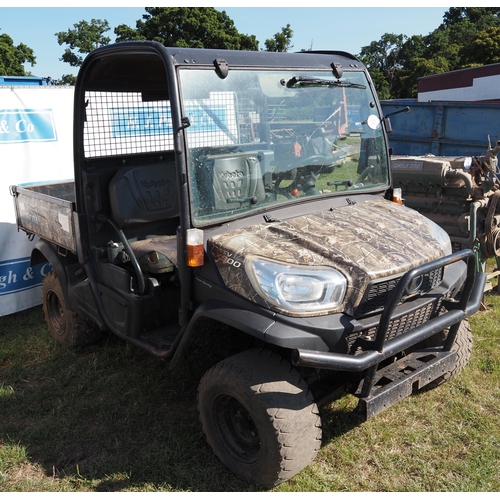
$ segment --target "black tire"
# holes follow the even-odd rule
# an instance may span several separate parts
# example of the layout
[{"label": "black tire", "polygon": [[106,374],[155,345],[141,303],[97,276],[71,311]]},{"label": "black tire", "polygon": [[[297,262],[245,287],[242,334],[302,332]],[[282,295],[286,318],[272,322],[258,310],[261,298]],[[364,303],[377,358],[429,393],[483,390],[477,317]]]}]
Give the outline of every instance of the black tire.
[{"label": "black tire", "polygon": [[313,461],[321,445],[321,422],[317,406],[307,385],[292,365],[276,354],[266,350],[253,349],[230,357],[211,368],[201,380],[198,393],[198,408],[203,429],[209,444],[220,461],[235,474],[248,481],[269,488],[289,479]]},{"label": "black tire", "polygon": [[[423,389],[428,390],[435,388],[456,377],[462,371],[469,361],[472,352],[473,338],[471,328],[469,323],[466,319],[461,322],[452,348],[457,354],[456,363],[452,370],[426,385]],[[448,334],[448,330],[446,330],[430,338],[427,343],[426,347],[435,347],[443,344]]]},{"label": "black tire", "polygon": [[45,277],[42,284],[42,304],[46,323],[53,338],[61,344],[67,347],[83,347],[96,342],[101,338],[102,334],[101,330],[92,322],[84,318],[80,317],[66,306],[61,284],[53,268]]}]

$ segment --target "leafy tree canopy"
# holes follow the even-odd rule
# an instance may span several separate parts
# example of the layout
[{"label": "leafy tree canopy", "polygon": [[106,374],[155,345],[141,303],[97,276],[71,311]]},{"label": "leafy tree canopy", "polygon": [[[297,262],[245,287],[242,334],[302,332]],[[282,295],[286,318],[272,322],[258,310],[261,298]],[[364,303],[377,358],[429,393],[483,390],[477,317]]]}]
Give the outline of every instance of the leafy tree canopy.
[{"label": "leafy tree canopy", "polygon": [[374,41],[368,46],[362,47],[360,56],[363,61],[371,70],[378,69],[386,79],[391,89],[393,80],[401,64],[401,60],[403,43],[406,38],[404,35],[398,35],[385,33],[379,41]]},{"label": "leafy tree canopy", "polygon": [[152,40],[157,41],[167,46],[203,48],[213,48],[247,50],[258,50],[258,42],[254,35],[246,35],[239,33],[230,17],[223,11],[219,11],[212,7],[149,7],[141,20],[136,21],[136,30],[124,25],[120,25],[115,29],[116,41],[119,42],[135,40]]},{"label": "leafy tree canopy", "polygon": [[77,67],[82,66],[84,55],[99,47],[110,43],[110,38],[103,35],[110,30],[109,24],[107,20],[92,19],[90,23],[83,20],[78,23],[73,25],[75,29],[70,29],[64,32],[59,32],[55,34],[60,45],[67,44],[70,48],[66,48],[60,60],[68,63],[72,66]]},{"label": "leafy tree canopy", "polygon": [[390,98],[416,97],[417,93],[417,78],[468,67],[500,62],[500,8],[474,7],[452,7],[445,12],[442,24],[426,36],[414,36],[409,38],[404,35],[384,34],[379,41],[375,41],[361,49],[359,57],[366,65],[371,73],[378,92],[382,96],[389,94]]},{"label": "leafy tree canopy", "polygon": [[443,15],[443,22],[442,26],[450,27],[451,26],[457,25],[465,21],[474,24],[480,30],[484,29],[492,25],[498,25],[500,21],[499,16],[500,12],[500,8],[496,7],[495,8],[481,7],[452,7]]},{"label": "leafy tree canopy", "polygon": [[0,34],[0,75],[19,76],[28,76],[24,69],[24,64],[28,62],[32,66],[36,64],[36,57],[32,49],[26,45],[21,43],[19,45],[15,46],[12,38],[9,35],[5,34]]},{"label": "leafy tree canopy", "polygon": [[474,37],[468,45],[462,47],[461,52],[464,65],[473,66],[500,62],[500,26],[490,26],[484,30],[477,32]]},{"label": "leafy tree canopy", "polygon": [[291,45],[291,40],[293,36],[293,31],[289,23],[284,27],[282,28],[281,32],[276,33],[271,39],[267,39],[265,42],[266,51],[273,52],[286,52],[293,48],[293,45]]},{"label": "leafy tree canopy", "polygon": [[56,80],[52,80],[52,85],[61,86],[75,86],[77,77],[75,75],[69,74],[64,74],[60,79]]}]

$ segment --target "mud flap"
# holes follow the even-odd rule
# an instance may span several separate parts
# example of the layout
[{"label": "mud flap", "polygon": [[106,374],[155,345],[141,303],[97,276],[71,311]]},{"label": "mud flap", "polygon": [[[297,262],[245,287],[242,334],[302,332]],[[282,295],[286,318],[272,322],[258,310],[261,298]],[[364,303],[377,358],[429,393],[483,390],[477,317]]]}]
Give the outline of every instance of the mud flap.
[{"label": "mud flap", "polygon": [[[375,384],[369,396],[360,398],[358,406],[354,412],[362,419],[366,420],[370,418],[421,388],[453,369],[456,363],[456,351],[448,351],[425,349],[410,354],[386,367],[382,368],[376,372]],[[359,388],[355,396],[361,392]]]}]

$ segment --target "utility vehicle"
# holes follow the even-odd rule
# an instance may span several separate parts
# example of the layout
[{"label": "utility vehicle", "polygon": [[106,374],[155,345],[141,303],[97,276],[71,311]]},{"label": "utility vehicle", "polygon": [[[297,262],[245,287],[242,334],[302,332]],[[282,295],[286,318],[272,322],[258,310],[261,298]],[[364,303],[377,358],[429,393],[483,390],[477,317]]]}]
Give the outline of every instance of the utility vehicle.
[{"label": "utility vehicle", "polygon": [[129,42],[98,48],[85,59],[76,81],[74,111],[74,180],[12,187],[19,227],[38,238],[31,265],[52,264],[42,286],[43,308],[51,334],[65,346],[80,346],[93,342],[107,330],[176,367],[186,356],[205,322],[233,332],[235,353],[208,370],[199,384],[198,405],[203,432],[217,457],[236,475],[269,488],[292,477],[312,461],[320,449],[322,436],[319,406],[333,394],[349,391],[360,399],[357,412],[364,420],[421,388],[436,386],[459,373],[470,356],[472,339],[467,317],[479,309],[485,278],[476,268],[472,249],[452,253],[448,233],[405,205],[391,185],[387,136],[388,118],[383,118],[371,78],[360,60],[344,52],[277,53],[178,48],[167,48],[156,42]]}]

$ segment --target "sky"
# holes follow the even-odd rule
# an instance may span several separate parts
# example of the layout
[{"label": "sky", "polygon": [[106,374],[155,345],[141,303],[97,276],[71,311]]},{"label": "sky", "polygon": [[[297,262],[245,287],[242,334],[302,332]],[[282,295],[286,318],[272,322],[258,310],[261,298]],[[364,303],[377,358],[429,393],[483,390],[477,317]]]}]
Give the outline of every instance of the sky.
[{"label": "sky", "polygon": [[[405,2],[406,7],[393,7],[397,2],[364,2],[353,0],[348,2],[351,7],[336,7],[347,2],[308,0],[307,7],[289,7],[292,1],[255,0],[250,3],[243,0],[237,2],[226,0],[218,6],[208,2],[199,2],[195,0],[185,4],[191,6],[212,6],[225,11],[234,22],[236,29],[242,34],[255,35],[259,43],[259,48],[263,49],[265,40],[272,37],[289,23],[293,31],[293,52],[303,49],[324,50],[342,50],[358,55],[361,48],[379,39],[386,33],[403,34],[407,36],[428,34],[439,26],[448,7],[431,7],[435,3],[423,1],[417,3]],[[36,76],[58,78],[65,74],[76,74],[78,69],[59,60],[67,46],[58,44],[55,33],[72,29],[76,23],[85,20],[89,22],[93,19],[107,20],[111,28],[106,34],[113,42],[115,38],[113,30],[117,25],[126,24],[134,28],[137,20],[141,19],[148,4],[139,0],[133,2],[109,0],[79,2],[75,0],[71,3],[74,7],[65,7],[70,2],[21,0],[0,0],[0,34],[8,34],[13,40],[15,45],[22,43],[33,49],[36,59],[36,66],[26,65],[25,70]],[[158,6],[181,6],[182,2],[166,2],[161,0],[153,3]]]}]

